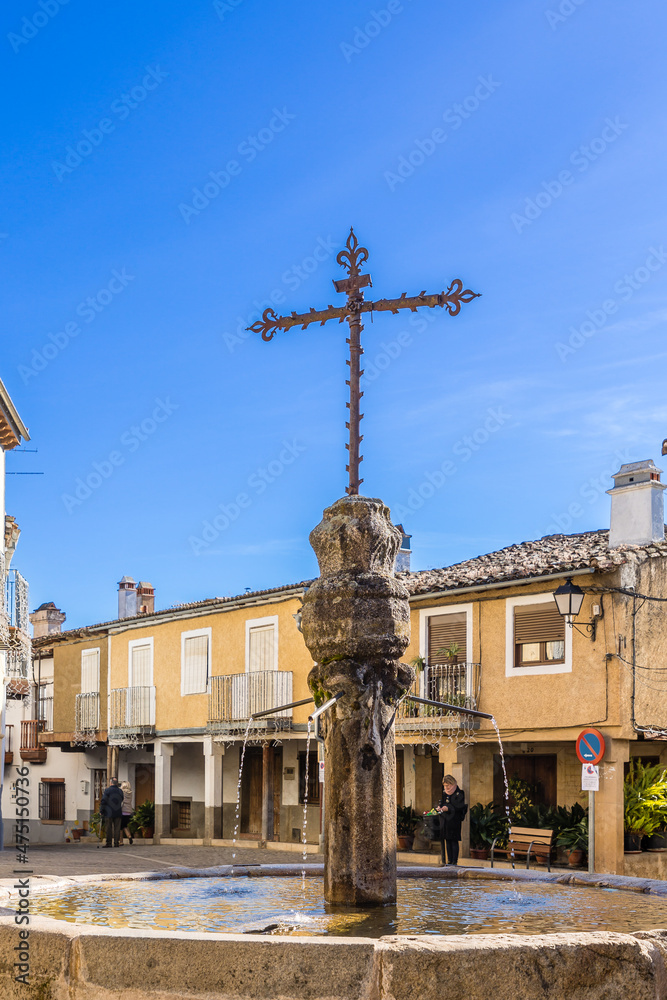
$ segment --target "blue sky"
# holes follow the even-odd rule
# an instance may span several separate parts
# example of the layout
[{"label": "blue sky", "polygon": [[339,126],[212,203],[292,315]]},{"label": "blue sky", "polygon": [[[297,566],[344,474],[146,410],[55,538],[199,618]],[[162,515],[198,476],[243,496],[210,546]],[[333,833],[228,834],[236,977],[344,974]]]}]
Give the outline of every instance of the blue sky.
[{"label": "blue sky", "polygon": [[31,583],[31,605],[53,599],[75,626],[116,616],[116,583],[125,573],[154,583],[159,607],[298,581],[317,573],[307,534],[345,487],[345,327],[336,324],[279,334],[269,345],[242,330],[273,297],[279,312],[338,302],[330,280],[342,276],[334,258],[352,226],[368,247],[374,297],[443,290],[455,277],[482,294],[454,319],[443,313],[379,315],[365,325],[364,493],[382,497],[413,536],[414,568],[446,565],[523,539],[608,525],[610,475],[622,461],[658,457],[667,429],[665,324],[667,316],[666,154],[664,60],[667,9],[656,0],[630,6],[620,0],[485,0],[471,5],[440,0],[269,4],[264,0],[112,5],[13,0],[2,11],[4,118],[2,157],[3,378],[39,452],[11,455],[8,470],[45,474],[8,477],[8,507],[24,529],[15,562]]}]

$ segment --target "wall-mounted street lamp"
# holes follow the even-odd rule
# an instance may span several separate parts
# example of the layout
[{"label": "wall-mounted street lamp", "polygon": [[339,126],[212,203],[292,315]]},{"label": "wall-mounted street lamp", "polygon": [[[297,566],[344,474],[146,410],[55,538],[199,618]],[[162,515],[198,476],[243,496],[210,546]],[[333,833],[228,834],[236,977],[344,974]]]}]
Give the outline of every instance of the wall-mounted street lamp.
[{"label": "wall-mounted street lamp", "polygon": [[559,612],[569,626],[575,629],[583,635],[588,634],[593,642],[595,642],[597,619],[602,617],[602,605],[593,605],[593,616],[591,622],[582,624],[585,631],[573,622],[581,610],[584,598],[584,591],[572,582],[572,578],[567,578],[566,583],[562,585],[554,592],[553,596]]}]

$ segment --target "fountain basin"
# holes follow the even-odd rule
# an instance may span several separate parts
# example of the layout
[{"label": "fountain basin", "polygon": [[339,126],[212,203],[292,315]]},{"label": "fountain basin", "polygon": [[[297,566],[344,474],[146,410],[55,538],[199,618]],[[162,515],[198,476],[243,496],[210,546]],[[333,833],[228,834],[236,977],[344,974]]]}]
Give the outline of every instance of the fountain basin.
[{"label": "fountain basin", "polygon": [[[195,933],[86,926],[40,916],[31,917],[29,945],[31,993],[12,981],[19,929],[10,915],[0,917],[0,995],[75,1000],[149,1000],[186,997],[279,1000],[352,1000],[462,1000],[506,1000],[552,997],[594,1000],[609,998],[667,1000],[667,930],[644,930],[629,934],[611,932],[536,934],[393,935],[378,938],[278,936],[249,934]],[[667,883],[617,877],[483,869],[437,870],[443,890],[471,881],[493,881],[505,894],[515,882],[551,886],[554,892],[567,893],[569,884],[597,887],[602,904],[611,886],[630,902],[637,893],[663,907],[667,902]],[[60,880],[57,888],[139,882],[165,883],[180,878],[223,876],[231,869],[227,866],[219,869],[177,870],[123,878],[95,876]],[[235,867],[250,877],[301,874],[302,866]],[[433,869],[405,868],[399,872],[404,879],[434,878]],[[309,877],[320,877],[321,866],[308,865]],[[5,894],[4,913],[16,903]],[[33,889],[35,904],[42,892]]]}]

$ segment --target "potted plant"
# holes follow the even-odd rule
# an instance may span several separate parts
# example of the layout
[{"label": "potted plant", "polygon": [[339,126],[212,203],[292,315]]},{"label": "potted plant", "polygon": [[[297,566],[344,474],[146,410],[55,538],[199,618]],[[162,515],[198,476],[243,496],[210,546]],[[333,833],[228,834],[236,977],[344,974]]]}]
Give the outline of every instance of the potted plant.
[{"label": "potted plant", "polygon": [[419,822],[419,816],[415,812],[411,806],[397,806],[397,837],[399,849],[405,851],[411,850],[414,840],[414,832],[416,827]]},{"label": "potted plant", "polygon": [[134,830],[140,829],[143,839],[152,839],[154,832],[155,817],[154,802],[147,800],[136,809],[131,821]]},{"label": "potted plant", "polygon": [[470,855],[472,859],[485,860],[488,856],[490,847],[494,840],[502,831],[503,817],[497,812],[492,803],[485,805],[476,802],[470,809]]},{"label": "potted plant", "polygon": [[461,649],[460,645],[455,642],[436,651],[436,657],[443,657],[450,663],[454,664],[458,662],[458,657],[460,653]]},{"label": "potted plant", "polygon": [[92,816],[90,822],[90,830],[99,840],[103,840],[104,823],[100,813],[95,811]]},{"label": "potted plant", "polygon": [[624,845],[625,853],[640,853],[642,848],[642,837],[650,838],[667,825],[667,769],[660,765],[643,765],[639,760],[632,760],[624,784],[624,820],[625,838]]},{"label": "potted plant", "polygon": [[557,837],[557,845],[564,849],[567,855],[568,864],[572,867],[576,867],[582,864],[588,845],[588,818],[586,814],[579,821],[572,824],[571,826],[561,829]]}]

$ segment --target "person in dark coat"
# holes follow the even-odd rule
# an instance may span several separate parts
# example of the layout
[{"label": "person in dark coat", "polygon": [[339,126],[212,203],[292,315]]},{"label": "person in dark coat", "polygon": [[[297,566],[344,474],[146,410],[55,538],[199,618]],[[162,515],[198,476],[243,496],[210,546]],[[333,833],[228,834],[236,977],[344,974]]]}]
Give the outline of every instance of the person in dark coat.
[{"label": "person in dark coat", "polygon": [[120,847],[120,835],[122,820],[122,811],[124,795],[117,778],[110,778],[110,784],[104,791],[100,805],[100,816],[105,819],[106,827],[106,843],[102,847],[111,848],[113,838],[113,847]]},{"label": "person in dark coat", "polygon": [[463,790],[459,788],[454,777],[448,773],[443,779],[443,794],[439,804],[436,808],[441,815],[441,864],[457,865],[461,835],[461,824],[467,813],[468,807],[466,803]]}]

